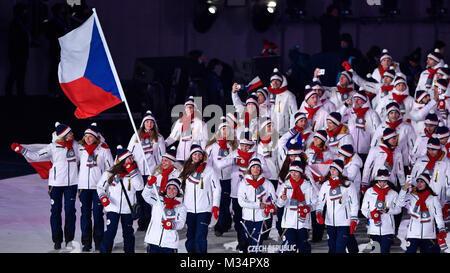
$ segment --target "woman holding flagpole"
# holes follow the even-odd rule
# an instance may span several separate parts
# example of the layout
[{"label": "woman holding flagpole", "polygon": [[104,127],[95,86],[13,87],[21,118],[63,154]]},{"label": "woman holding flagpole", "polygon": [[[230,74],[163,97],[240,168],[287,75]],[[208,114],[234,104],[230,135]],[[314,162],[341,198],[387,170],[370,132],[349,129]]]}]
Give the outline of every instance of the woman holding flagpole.
[{"label": "woman holding flagpole", "polygon": [[[55,127],[55,131],[52,135],[52,142],[39,151],[35,152],[29,150],[17,143],[13,143],[11,147],[14,151],[33,161],[39,161],[40,158],[49,157],[52,163],[52,166],[49,172],[48,182],[51,207],[51,214],[50,219],[52,238],[55,250],[61,249],[61,245],[64,237],[66,245],[74,239],[75,232],[76,212],[75,204],[78,180],[78,167],[79,157],[78,155],[79,147],[78,143],[74,140],[73,132],[69,126],[56,122]],[[62,215],[63,198],[64,200],[64,210],[65,218],[64,233],[62,226]]]},{"label": "woman holding flagpole", "polygon": [[[136,163],[144,181],[150,176],[161,162],[162,156],[165,154],[166,150],[164,139],[162,135],[158,131],[156,120],[151,111],[147,111],[144,116],[137,134],[133,134],[128,145],[128,150],[132,153]],[[137,199],[141,209],[138,221],[138,231],[146,231],[151,217],[151,206],[147,203],[146,203],[142,197],[142,191],[137,191]],[[138,148],[139,143],[137,139],[139,136],[142,145],[142,149]],[[146,157],[146,161],[144,160],[144,156]]]}]

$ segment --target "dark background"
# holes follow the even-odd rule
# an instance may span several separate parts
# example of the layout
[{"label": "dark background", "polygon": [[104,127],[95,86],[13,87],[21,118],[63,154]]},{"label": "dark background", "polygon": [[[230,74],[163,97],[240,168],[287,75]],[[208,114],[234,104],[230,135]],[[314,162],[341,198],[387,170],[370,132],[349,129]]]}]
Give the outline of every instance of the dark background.
[{"label": "dark background", "polygon": [[[225,97],[221,104],[231,103],[229,96],[232,81],[246,83],[253,77],[259,74],[266,83],[270,72],[275,65],[284,73],[298,67],[293,58],[300,57],[304,77],[310,80],[314,67],[326,68],[327,73],[324,81],[326,85],[334,85],[341,62],[349,56],[340,49],[322,52],[320,19],[332,1],[303,1],[305,16],[296,18],[282,11],[293,1],[278,1],[277,10],[273,23],[263,32],[257,31],[252,24],[252,9],[253,1],[218,1],[218,16],[210,29],[203,33],[196,30],[193,23],[195,0],[179,0],[86,0],[88,7],[95,7],[119,76],[138,125],[143,112],[150,109],[154,112],[163,136],[168,136],[172,122],[170,115],[171,105],[184,102],[189,83],[187,75],[192,71],[185,58],[191,50],[202,50],[207,62],[217,57],[232,72],[223,85]],[[85,128],[93,121],[97,122],[113,152],[118,144],[126,146],[133,132],[124,105],[119,105],[92,119],[78,121],[73,114],[75,108],[62,93],[56,96],[50,94],[47,84],[50,63],[49,42],[45,35],[45,20],[53,17],[50,7],[63,1],[26,0],[30,13],[27,23],[31,32],[29,55],[25,79],[25,97],[5,97],[4,85],[9,72],[8,51],[8,28],[13,17],[12,10],[17,1],[2,0],[0,4],[0,118],[2,122],[2,137],[0,148],[0,178],[33,172],[22,157],[11,151],[10,146],[13,141],[21,143],[49,143],[56,120],[69,125],[74,129],[76,139],[80,139]],[[381,1],[382,6],[370,5],[364,0],[347,1],[352,14],[340,17],[340,34],[349,33],[352,37],[354,46],[364,55],[374,45],[388,49],[394,60],[400,62],[417,48],[421,49],[420,66],[424,67],[426,54],[431,50],[436,40],[450,42],[449,13],[433,18],[427,10],[434,1],[424,0],[404,0],[394,1],[400,13],[394,16],[388,16],[380,11],[388,1]],[[279,46],[278,57],[260,58],[264,39],[275,43]],[[289,89],[295,93],[301,102],[304,80],[293,76],[290,80]],[[174,67],[179,67],[183,72],[176,86],[171,85]],[[155,76],[139,77],[139,64],[153,72]],[[450,7],[449,1],[438,1],[445,9]],[[448,60],[449,50],[444,53],[444,60]],[[208,104],[208,99],[204,98],[204,105]],[[232,6],[241,2],[245,5]],[[168,94],[177,94],[175,98]]]}]

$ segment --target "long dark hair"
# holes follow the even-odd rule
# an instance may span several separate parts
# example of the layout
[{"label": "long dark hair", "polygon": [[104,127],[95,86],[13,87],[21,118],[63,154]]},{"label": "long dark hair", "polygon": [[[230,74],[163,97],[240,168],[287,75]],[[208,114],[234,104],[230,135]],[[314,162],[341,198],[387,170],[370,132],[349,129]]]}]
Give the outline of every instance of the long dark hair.
[{"label": "long dark hair", "polygon": [[112,184],[114,178],[118,173],[122,173],[126,172],[125,165],[125,161],[127,160],[122,160],[110,168],[109,171],[111,174],[107,181],[111,186],[111,182]]},{"label": "long dark hair", "polygon": [[[345,177],[340,171],[338,177],[339,178],[341,185],[345,187],[349,187],[350,185],[351,184],[346,185],[345,181],[349,181],[349,179],[346,175]],[[322,184],[325,183],[331,176],[330,170],[325,177],[318,183]]]},{"label": "long dark hair", "polygon": [[[156,122],[154,122],[154,124],[153,128],[149,130],[150,138],[152,141],[157,142],[158,142],[158,139],[159,133],[158,129],[156,125]],[[143,124],[138,130],[138,137],[141,138],[142,138],[142,136],[145,132],[145,125]],[[137,140],[136,141],[137,143]]]},{"label": "long dark hair", "polygon": [[[289,159],[289,155],[286,155],[286,157],[281,168],[280,167],[279,177],[282,181],[286,180],[286,176],[289,174],[289,167],[290,163],[291,163]],[[307,155],[303,152],[301,152],[301,154],[299,156],[304,167],[305,166],[307,165]]]},{"label": "long dark hair", "polygon": [[[397,187],[391,182],[392,181],[387,180],[387,184],[392,190],[396,190]],[[378,181],[376,180],[372,180],[370,184],[370,187],[372,187],[376,185]]]},{"label": "long dark hair", "polygon": [[196,163],[193,163],[192,156],[190,156],[188,160],[186,160],[183,166],[183,168],[179,176],[179,177],[182,182],[181,188],[183,191],[184,193],[185,187],[185,181],[196,169],[196,168],[204,162],[206,162],[207,156],[205,152],[203,152],[203,158],[200,162]]}]

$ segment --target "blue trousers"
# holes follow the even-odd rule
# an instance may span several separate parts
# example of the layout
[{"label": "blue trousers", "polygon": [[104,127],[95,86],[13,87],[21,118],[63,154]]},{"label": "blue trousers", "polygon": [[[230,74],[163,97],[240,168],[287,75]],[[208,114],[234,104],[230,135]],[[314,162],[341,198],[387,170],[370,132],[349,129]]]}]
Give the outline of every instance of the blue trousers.
[{"label": "blue trousers", "polygon": [[122,227],[122,231],[124,242],[124,253],[135,253],[135,239],[133,225],[133,220],[131,214],[120,214],[113,212],[108,212],[106,216],[107,220],[106,231],[105,231],[103,239],[100,244],[100,253],[111,253],[118,227],[119,221],[120,220]]},{"label": "blue trousers", "polygon": [[350,226],[328,226],[327,224],[327,232],[329,237],[328,241],[329,251],[328,253],[346,253],[346,249],[349,235],[350,231]]},{"label": "blue trousers", "polygon": [[374,241],[378,242],[380,245],[380,253],[390,253],[390,249],[394,239],[394,235],[393,234],[390,234],[386,235],[370,235],[370,238]]},{"label": "blue trousers", "polygon": [[192,213],[188,212],[186,220],[187,230],[185,246],[188,253],[207,253],[207,242],[208,226],[211,220],[211,212],[196,213]]},{"label": "blue trousers", "polygon": [[230,195],[231,189],[231,180],[220,180],[221,190],[221,196],[219,210],[219,217],[215,226],[214,229],[219,231],[221,232],[225,232],[229,230],[231,226],[232,222],[231,214],[230,209],[231,199]]},{"label": "blue trousers", "polygon": [[440,248],[435,246],[439,243],[437,243],[437,240],[427,239],[420,239],[408,238],[407,241],[409,245],[406,250],[405,253],[416,253],[418,248],[420,248],[420,252],[423,253],[438,253],[440,252]]},{"label": "blue trousers", "polygon": [[281,237],[283,230],[281,226],[282,219],[284,214],[284,208],[281,208],[277,207],[276,216],[277,214],[277,221],[275,225],[279,235]]},{"label": "blue trousers", "polygon": [[177,249],[167,248],[166,248],[151,244],[149,244],[147,248],[147,253],[178,253]]},{"label": "blue trousers", "polygon": [[253,221],[244,220],[244,223],[247,230],[246,234],[248,246],[252,246],[261,245],[264,239],[263,236],[260,236],[261,232],[265,230],[264,229],[263,225],[265,224],[264,221],[253,222]]},{"label": "blue trousers", "polygon": [[[96,189],[80,189],[79,194],[81,214],[80,218],[81,234],[81,240],[83,245],[91,247],[93,238],[96,246],[98,247],[103,237],[104,233],[103,205],[101,204]],[[92,225],[92,215],[93,217],[93,221],[94,225]]]},{"label": "blue trousers", "polygon": [[239,204],[237,198],[231,198],[232,202],[233,216],[234,227],[237,234],[238,243],[241,248],[241,250],[246,251],[247,249],[247,244],[248,246],[246,234],[242,224],[241,225],[242,215],[242,209]]},{"label": "blue trousers", "polygon": [[[151,219],[151,214],[152,206],[146,202],[145,201],[142,196],[142,191],[136,191],[136,200],[140,207],[140,214],[138,220],[137,219],[138,225],[138,229],[142,231],[148,230],[147,229]],[[143,181],[147,181],[147,176],[145,175],[141,177],[143,177]]]},{"label": "blue trousers", "polygon": [[305,228],[300,229],[296,229],[288,228],[290,229],[285,229],[284,236],[285,240],[282,245],[289,246],[295,245],[296,249],[296,251],[284,251],[281,253],[311,253],[311,246],[308,242],[308,230]]},{"label": "blue trousers", "polygon": [[64,229],[64,233],[65,243],[69,242],[73,240],[75,235],[76,211],[75,205],[77,190],[77,184],[72,186],[64,186],[60,187],[54,186],[49,186],[49,194],[51,201],[51,212],[50,221],[52,236],[52,241],[55,243],[63,243],[62,215],[62,211],[63,200],[64,198],[64,210],[65,218]]}]

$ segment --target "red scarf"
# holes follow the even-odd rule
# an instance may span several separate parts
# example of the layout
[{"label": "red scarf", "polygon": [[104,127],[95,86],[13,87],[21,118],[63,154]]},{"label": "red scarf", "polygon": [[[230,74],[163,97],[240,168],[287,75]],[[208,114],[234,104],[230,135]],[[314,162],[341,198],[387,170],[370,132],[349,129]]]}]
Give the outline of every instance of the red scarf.
[{"label": "red scarf", "polygon": [[353,88],[349,87],[343,87],[338,84],[337,87],[338,90],[341,95],[342,95],[349,92],[353,91]]},{"label": "red scarf", "polygon": [[396,129],[403,121],[402,119],[398,119],[398,120],[392,123],[390,121],[386,121],[386,123],[391,129],[396,130]]},{"label": "red scarf", "polygon": [[252,157],[253,153],[254,152],[245,152],[239,149],[238,150],[237,149],[238,153],[238,154],[241,158],[245,160],[245,165],[248,165],[248,162],[251,157]]},{"label": "red scarf", "polygon": [[220,147],[219,149],[222,150],[227,150],[227,140],[225,139],[219,139],[217,140]]},{"label": "red scarf", "polygon": [[293,128],[294,130],[300,133],[302,133],[304,130],[304,128],[300,127],[299,128],[296,124]]},{"label": "red scarf", "polygon": [[387,154],[386,161],[388,164],[388,165],[392,167],[394,162],[393,155],[393,154],[395,150],[396,149],[392,149],[392,150],[388,148],[388,147],[384,145],[380,145],[380,148]]},{"label": "red scarf", "polygon": [[384,74],[387,70],[388,69],[385,70],[382,65],[379,65],[378,69],[381,77],[382,78]]},{"label": "red scarf", "polygon": [[174,170],[174,166],[173,165],[166,169],[161,169],[161,173],[162,177],[161,180],[160,189],[159,191],[161,192],[165,190],[167,182],[168,182],[168,177],[170,173]]},{"label": "red scarf", "polygon": [[339,179],[332,179],[331,177],[328,179],[331,189],[334,189],[340,186],[340,184],[341,184]]},{"label": "red scarf", "polygon": [[436,161],[437,161],[441,158],[443,151],[439,151],[439,153],[434,157],[432,157],[427,151],[427,154],[426,154],[429,160],[425,168],[428,170],[433,170],[435,166]]},{"label": "red scarf", "polygon": [[196,168],[196,172],[198,173],[202,173],[204,170],[207,164],[208,163],[204,162],[202,163]]},{"label": "red scarf", "polygon": [[420,210],[421,212],[428,211],[428,209],[426,205],[426,201],[429,195],[431,194],[429,190],[425,189],[424,191],[416,193],[418,194],[419,199],[416,203],[415,205],[420,207]]},{"label": "red scarf", "polygon": [[174,209],[175,206],[179,204],[180,204],[180,202],[173,198],[164,197],[165,209]]},{"label": "red scarf", "polygon": [[400,95],[393,92],[392,94],[394,101],[396,101],[399,105],[403,104],[404,100],[409,96],[407,94],[403,95],[400,94]]},{"label": "red scarf", "polygon": [[264,177],[263,177],[258,180],[255,180],[257,181],[247,178],[246,179],[246,180],[252,187],[256,189],[264,183],[265,179]]},{"label": "red scarf", "polygon": [[291,176],[289,180],[291,184],[292,185],[293,191],[291,198],[291,199],[295,199],[300,203],[305,201],[305,197],[304,194],[300,188],[304,181],[303,177],[302,179],[301,177],[298,181],[294,181],[294,180]]},{"label": "red scarf", "polygon": [[376,184],[373,186],[373,190],[378,194],[377,199],[378,200],[385,202],[385,198],[388,193],[390,189],[390,187],[388,186],[383,189],[378,186],[378,184]]},{"label": "red scarf", "polygon": [[387,92],[392,91],[394,87],[393,85],[387,85],[389,86],[383,85],[381,88],[382,91]]},{"label": "red scarf", "polygon": [[434,69],[430,68],[427,68],[427,70],[429,73],[428,78],[431,79],[432,79],[439,68]]},{"label": "red scarf", "polygon": [[447,152],[447,158],[450,158],[450,142],[446,144],[445,143],[445,147]]},{"label": "red scarf", "polygon": [[424,128],[424,132],[427,138],[431,138],[433,135],[433,133],[429,133],[426,129],[427,128]]},{"label": "red scarf", "polygon": [[336,137],[340,132],[343,126],[342,122],[337,128],[332,131],[331,131],[328,129],[326,130],[328,135],[331,139],[331,137]]},{"label": "red scarf", "polygon": [[86,150],[88,154],[88,155],[92,155],[94,151],[98,145],[96,144],[93,144],[89,145],[85,145],[84,147]]},{"label": "red scarf", "polygon": [[144,132],[142,135],[141,139],[150,138],[150,133],[148,132]]},{"label": "red scarf", "polygon": [[302,135],[302,140],[307,140],[311,133],[302,133],[302,134],[301,137]]},{"label": "red scarf", "polygon": [[269,134],[269,137],[262,137],[260,140],[263,145],[266,145],[270,143],[271,141],[271,137]]},{"label": "red scarf", "polygon": [[65,147],[66,148],[68,149],[66,150],[72,150],[73,148],[73,139],[69,141],[57,142],[57,143]]},{"label": "red scarf", "polygon": [[313,142],[310,147],[311,147],[311,148],[317,156],[316,158],[319,159],[323,160],[324,159],[323,154],[323,150],[322,150],[318,147],[314,146]]},{"label": "red scarf", "polygon": [[278,88],[272,88],[271,85],[268,89],[269,92],[276,95],[280,94],[287,90],[287,86],[282,87]]},{"label": "red scarf", "polygon": [[369,107],[363,107],[365,108],[360,107],[362,108],[353,108],[353,110],[359,119],[360,118],[364,118],[365,114],[369,109]]},{"label": "red scarf", "polygon": [[317,108],[313,108],[305,107],[305,109],[308,113],[308,115],[307,119],[313,119],[314,116],[317,111],[319,110],[320,106],[315,107]]},{"label": "red scarf", "polygon": [[185,130],[190,130],[191,128],[191,123],[194,118],[194,113],[189,117],[185,115],[183,115],[182,120],[182,132],[187,131]]}]

